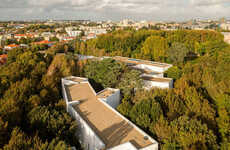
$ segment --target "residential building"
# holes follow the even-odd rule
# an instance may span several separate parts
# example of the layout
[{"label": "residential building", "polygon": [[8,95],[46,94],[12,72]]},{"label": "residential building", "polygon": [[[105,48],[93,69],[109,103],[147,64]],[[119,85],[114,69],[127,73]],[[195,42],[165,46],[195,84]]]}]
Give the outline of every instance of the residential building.
[{"label": "residential building", "polygon": [[220,23],[220,28],[224,30],[230,30],[230,23],[222,23],[221,25]]},{"label": "residential building", "polygon": [[79,30],[78,31],[76,27],[67,27],[66,29],[65,27],[66,33],[67,31],[68,36],[73,37],[80,36],[82,32],[82,31]]},{"label": "residential building", "polygon": [[75,39],[75,37],[64,37],[63,36],[62,41],[71,41]]},{"label": "residential building", "polygon": [[222,33],[224,36],[224,41],[229,44],[230,44],[230,32],[222,32]]},{"label": "residential building", "polygon": [[50,32],[44,32],[40,35],[46,40],[49,41],[51,39],[49,38],[55,37],[55,34]]},{"label": "residential building", "polygon": [[96,93],[90,84],[87,78],[74,77],[70,76],[62,79],[62,86],[63,96],[67,106],[67,110],[70,114],[78,123],[78,129],[76,133],[78,137],[80,142],[85,150],[158,150],[158,143],[147,134],[119,113],[116,109],[120,102],[120,90],[108,88],[98,93]]},{"label": "residential building", "polygon": [[45,44],[43,45],[48,45],[48,47],[50,47],[54,45],[56,43],[51,41],[45,40],[37,42],[31,43],[35,45],[40,45]]},{"label": "residential building", "polygon": [[5,50],[11,50],[20,46],[15,44],[11,44],[4,47]]}]

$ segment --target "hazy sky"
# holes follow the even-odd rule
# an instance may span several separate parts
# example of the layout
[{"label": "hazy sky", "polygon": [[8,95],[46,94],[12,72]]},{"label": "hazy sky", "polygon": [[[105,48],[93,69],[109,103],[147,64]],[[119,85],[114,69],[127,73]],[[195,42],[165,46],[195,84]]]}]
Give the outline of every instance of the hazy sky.
[{"label": "hazy sky", "polygon": [[118,20],[127,18],[137,20],[170,20],[170,21],[174,20],[178,21],[187,20],[194,18],[214,18],[212,19],[223,17],[230,18],[230,0],[0,0],[0,20],[6,20],[10,19],[14,20],[31,19],[80,19],[103,20]]}]

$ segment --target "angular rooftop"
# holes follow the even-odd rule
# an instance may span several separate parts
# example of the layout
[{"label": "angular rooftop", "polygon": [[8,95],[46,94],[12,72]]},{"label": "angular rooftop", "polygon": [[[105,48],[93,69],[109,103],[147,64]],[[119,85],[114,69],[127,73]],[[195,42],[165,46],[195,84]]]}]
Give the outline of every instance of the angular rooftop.
[{"label": "angular rooftop", "polygon": [[172,66],[171,64],[162,63],[158,62],[154,62],[150,61],[137,59],[125,57],[117,56],[116,56],[112,58],[118,61],[130,64],[136,65],[143,64],[152,66],[157,67],[164,68],[168,68]]},{"label": "angular rooftop", "polygon": [[142,76],[140,77],[144,80],[158,82],[170,82],[174,79],[170,78],[159,78],[147,76]]},{"label": "angular rooftop", "polygon": [[[158,143],[150,137],[129,121],[118,113],[118,112],[109,106],[97,98],[101,98],[106,97],[114,93],[110,90],[105,90],[97,95],[94,90],[88,82],[81,78],[77,78],[69,80],[74,82],[65,85],[65,90],[67,94],[68,100],[72,102],[77,101],[80,103],[74,104],[73,103],[73,107],[94,131],[100,138],[104,143],[106,145],[106,149],[115,147],[122,144],[129,142],[138,149],[144,148]],[[75,82],[77,83],[72,83]]]}]

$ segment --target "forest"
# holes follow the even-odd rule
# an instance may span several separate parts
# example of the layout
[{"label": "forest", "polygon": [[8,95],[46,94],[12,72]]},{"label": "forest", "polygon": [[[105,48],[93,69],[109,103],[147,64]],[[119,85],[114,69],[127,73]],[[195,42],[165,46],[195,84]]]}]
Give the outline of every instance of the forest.
[{"label": "forest", "polygon": [[189,150],[195,150],[199,149],[206,150],[217,149],[226,150],[230,149],[230,66],[230,46],[223,41],[223,37],[220,33],[211,31],[162,31],[144,30],[136,31],[128,30],[126,31],[115,31],[86,42],[76,42],[75,52],[80,54],[102,56],[106,55],[111,56],[117,55],[163,62],[172,63],[174,66],[167,71],[164,75],[175,79],[174,88],[169,90],[155,89],[148,91],[141,89],[142,80],[139,77],[139,72],[127,73],[127,68],[119,70],[118,64],[111,65],[111,62],[101,61],[103,62],[88,62],[83,65],[83,74],[92,80],[94,86],[103,88],[112,87],[121,89],[123,97],[122,101],[117,110],[145,131],[160,143],[160,149],[167,150],[178,150],[182,149]]},{"label": "forest", "polygon": [[[195,150],[200,149],[205,150],[217,150],[215,149],[228,150],[230,146],[230,51],[230,46],[223,41],[223,37],[220,33],[212,31],[189,31],[185,30],[173,31],[166,31],[144,30],[136,31],[130,30],[125,30],[115,31],[84,42],[77,40],[69,44],[58,44],[46,50],[45,53],[40,53],[36,48],[20,49],[16,49],[9,52],[7,64],[0,67],[0,149],[4,150],[33,149],[37,150],[48,149],[69,149],[73,146],[80,149],[78,142],[74,135],[78,125],[72,120],[70,116],[66,113],[64,101],[62,99],[60,78],[71,75],[87,77],[90,81],[94,88],[98,91],[107,87],[117,88],[121,89],[122,97],[121,104],[116,109],[122,114],[133,122],[158,141],[162,150]],[[111,59],[105,59],[101,61],[95,60],[78,60],[77,54],[100,56],[113,56],[117,55],[143,59],[162,62],[172,63],[174,66],[165,73],[165,76],[173,78],[175,82],[173,89],[153,89],[147,92],[141,88],[143,83],[140,77],[140,72],[131,69],[123,63],[117,62]]]},{"label": "forest", "polygon": [[80,148],[77,140],[74,135],[77,128],[76,122],[66,113],[66,109],[64,101],[62,99],[61,88],[60,83],[61,77],[65,76],[72,75],[75,62],[73,56],[55,55],[49,54],[45,55],[29,49],[16,49],[8,52],[8,60],[6,65],[0,67],[0,149],[5,150],[50,150],[71,149],[71,145]]}]

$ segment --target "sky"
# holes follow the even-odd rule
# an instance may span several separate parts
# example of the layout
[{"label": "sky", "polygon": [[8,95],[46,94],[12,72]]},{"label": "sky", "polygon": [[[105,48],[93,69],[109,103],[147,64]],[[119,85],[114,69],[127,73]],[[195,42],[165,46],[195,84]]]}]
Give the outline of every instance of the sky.
[{"label": "sky", "polygon": [[39,19],[56,19],[54,20],[63,19],[68,20],[72,19],[79,20],[114,20],[131,19],[135,20],[164,21],[184,21],[197,18],[204,19],[217,19],[222,17],[229,18],[230,16],[230,0],[0,0],[0,20],[16,20]]}]

